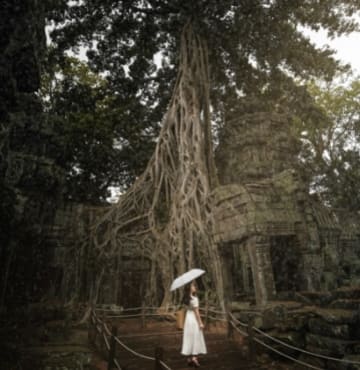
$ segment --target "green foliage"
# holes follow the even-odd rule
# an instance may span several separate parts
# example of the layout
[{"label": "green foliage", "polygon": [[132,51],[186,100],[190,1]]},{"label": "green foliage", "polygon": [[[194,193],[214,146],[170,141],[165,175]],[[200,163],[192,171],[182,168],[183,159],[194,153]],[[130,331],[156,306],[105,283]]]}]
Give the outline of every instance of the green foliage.
[{"label": "green foliage", "polygon": [[[132,94],[136,105],[141,106],[141,101],[148,101],[148,111],[154,110],[152,104],[168,100],[169,87],[175,76],[173,71],[177,56],[179,37],[182,27],[191,18],[197,26],[197,33],[208,40],[212,78],[212,101],[218,111],[229,112],[237,105],[239,96],[249,95],[264,96],[265,101],[271,96],[273,101],[291,87],[289,75],[304,79],[314,76],[330,79],[339,66],[331,56],[332,52],[328,49],[317,49],[297,28],[301,25],[316,29],[323,27],[332,35],[351,31],[357,28],[349,16],[360,9],[358,1],[343,1],[335,0],[323,2],[284,0],[280,1],[250,0],[240,2],[199,0],[145,1],[84,0],[76,2],[56,18],[57,22],[65,22],[52,34],[59,51],[82,45],[89,47],[88,55],[91,67],[97,70],[110,72],[107,78],[113,90],[120,94]],[[163,65],[157,70],[154,60],[154,54],[163,52]],[[134,98],[141,93],[142,100]]]},{"label": "green foliage", "polygon": [[[92,72],[102,76],[102,90],[106,91],[106,108],[96,120],[99,125],[90,124],[92,111],[81,119],[83,128],[93,125],[97,127],[96,132],[107,131],[100,125],[111,126],[114,140],[118,140],[127,148],[128,141],[133,150],[121,151],[119,162],[127,168],[119,171],[119,184],[129,184],[136,174],[140,173],[152,146],[148,144],[147,136],[154,137],[169,100],[176,73],[180,34],[185,23],[192,20],[199,35],[207,40],[211,70],[211,99],[213,107],[213,118],[221,129],[221,124],[232,115],[251,110],[289,111],[299,117],[301,121],[322,122],[324,113],[313,101],[303,83],[315,77],[329,82],[336,73],[348,69],[332,58],[333,52],[328,48],[318,49],[300,30],[300,26],[317,30],[322,27],[332,36],[353,32],[358,26],[352,16],[360,11],[360,3],[356,0],[332,0],[319,2],[294,0],[246,0],[242,2],[206,0],[134,0],[130,1],[106,0],[74,0],[69,7],[56,1],[48,9],[48,20],[54,22],[56,27],[52,34],[54,45],[52,56],[58,65],[63,65],[65,51],[71,49],[76,52],[83,46],[87,49],[88,65]],[[95,153],[85,152],[83,157],[94,160]],[[91,93],[85,89],[77,92],[83,96]],[[85,171],[88,178],[92,166],[89,162],[89,169]],[[110,183],[114,182],[117,175],[115,171]],[[318,121],[313,119],[317,116],[322,116]],[[72,99],[69,89],[67,98]],[[101,156],[100,163],[106,159]]]},{"label": "green foliage", "polygon": [[320,193],[327,202],[335,207],[360,210],[360,198],[357,191],[360,181],[360,83],[360,79],[356,78],[346,85],[311,83],[308,88],[318,109],[307,121],[303,122],[302,131],[302,137],[304,144],[303,155],[309,177],[311,177],[313,189]]},{"label": "green foliage", "polygon": [[131,125],[131,118],[127,113],[127,107],[123,105],[117,106],[117,97],[109,90],[107,80],[92,72],[86,64],[73,57],[66,57],[60,66],[51,64],[48,73],[44,74],[41,93],[50,121],[54,122],[57,133],[64,149],[59,155],[58,160],[67,171],[67,183],[66,197],[74,201],[95,203],[104,201],[109,194],[109,186],[118,186],[125,188],[145,166],[153,146],[152,135],[141,136],[142,125]]}]

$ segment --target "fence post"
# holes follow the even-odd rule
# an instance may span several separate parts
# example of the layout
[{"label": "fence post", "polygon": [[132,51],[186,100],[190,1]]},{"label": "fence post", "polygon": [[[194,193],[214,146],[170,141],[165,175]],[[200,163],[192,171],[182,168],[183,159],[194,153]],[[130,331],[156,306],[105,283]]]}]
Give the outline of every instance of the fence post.
[{"label": "fence post", "polygon": [[208,324],[209,308],[209,304],[207,300],[205,308],[205,325],[207,328]]},{"label": "fence post", "polygon": [[161,362],[162,360],[163,362],[163,348],[161,347],[156,347],[155,350],[155,365],[154,369],[157,370],[163,370],[163,368]]},{"label": "fence post", "polygon": [[229,311],[227,311],[227,335],[228,339],[232,339],[233,337],[233,327],[231,321],[231,316]]},{"label": "fence post", "polygon": [[94,313],[92,309],[90,315],[90,320],[88,332],[88,340],[90,344],[94,344],[95,340],[96,332],[96,326],[95,328],[96,322],[94,318]]},{"label": "fence post", "polygon": [[110,342],[110,346],[108,364],[108,370],[112,370],[114,365],[115,365],[114,361],[115,357],[116,345],[115,337],[117,336],[117,328],[116,326],[112,326]]},{"label": "fence post", "polygon": [[248,334],[249,352],[249,357],[251,361],[253,361],[255,356],[255,351],[254,344],[255,346],[254,337],[254,332],[253,328],[254,324],[254,317],[250,317],[248,324]]},{"label": "fence post", "polygon": [[142,305],[141,314],[141,328],[144,329],[146,325],[145,318],[145,305],[143,301]]}]

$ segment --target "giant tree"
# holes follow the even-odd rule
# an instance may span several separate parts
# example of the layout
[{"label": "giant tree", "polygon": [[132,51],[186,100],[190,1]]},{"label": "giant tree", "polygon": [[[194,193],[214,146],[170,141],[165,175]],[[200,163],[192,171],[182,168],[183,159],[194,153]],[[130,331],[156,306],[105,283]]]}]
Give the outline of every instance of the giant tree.
[{"label": "giant tree", "polygon": [[[356,28],[355,22],[348,17],[360,8],[357,1],[314,2],[310,1],[168,1],[76,1],[63,12],[53,13],[53,19],[62,24],[52,33],[60,61],[62,51],[70,47],[86,46],[90,68],[104,74],[115,96],[114,105],[129,106],[127,124],[131,125],[159,123],[166,105],[170,101],[156,148],[144,173],[111,210],[94,225],[92,239],[98,258],[98,278],[102,276],[103,270],[119,252],[120,247],[151,260],[151,273],[149,281],[149,301],[157,302],[159,287],[156,273],[160,272],[161,280],[160,288],[166,291],[171,277],[196,263],[209,267],[214,282],[218,284],[216,291],[221,301],[221,279],[216,263],[212,266],[210,261],[217,261],[216,251],[211,240],[211,216],[209,212],[209,193],[216,180],[213,168],[210,133],[210,97],[212,103],[213,119],[221,122],[237,110],[243,100],[256,96],[264,109],[296,109],[305,112],[304,102],[310,98],[306,91],[293,82],[294,77],[303,80],[316,75],[330,80],[340,64],[332,58],[330,49],[317,49],[298,29],[299,24],[316,29],[322,26],[332,34],[343,34]],[[179,34],[190,18],[192,31],[183,33],[181,48]],[[173,70],[179,57],[179,73],[177,77]],[[169,295],[164,293],[163,304],[170,301]],[[158,56],[161,64],[154,62]],[[205,45],[201,39],[207,41],[208,49]],[[210,68],[210,81],[208,75],[208,64]]]}]

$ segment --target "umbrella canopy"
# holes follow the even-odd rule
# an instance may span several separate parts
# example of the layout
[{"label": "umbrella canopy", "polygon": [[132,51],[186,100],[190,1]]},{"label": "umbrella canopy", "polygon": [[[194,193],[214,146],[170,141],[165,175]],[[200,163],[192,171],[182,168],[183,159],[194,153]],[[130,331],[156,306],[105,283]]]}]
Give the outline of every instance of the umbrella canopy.
[{"label": "umbrella canopy", "polygon": [[190,270],[176,278],[172,283],[169,291],[173,291],[189,283],[193,280],[197,278],[205,273],[205,271],[201,269],[196,268]]}]

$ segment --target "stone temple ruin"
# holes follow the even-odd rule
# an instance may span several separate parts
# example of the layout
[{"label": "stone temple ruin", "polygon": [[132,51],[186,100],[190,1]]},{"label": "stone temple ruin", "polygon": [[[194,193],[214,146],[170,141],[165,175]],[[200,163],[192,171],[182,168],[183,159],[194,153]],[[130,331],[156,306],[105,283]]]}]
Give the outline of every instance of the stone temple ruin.
[{"label": "stone temple ruin", "polygon": [[215,238],[222,254],[227,294],[230,300],[247,297],[255,296],[257,305],[262,306],[283,292],[306,291],[327,291],[343,286],[359,283],[359,262],[360,250],[358,221],[354,215],[326,208],[318,199],[310,195],[305,183],[300,177],[297,165],[298,144],[291,132],[290,119],[284,115],[265,113],[254,113],[241,116],[227,122],[224,135],[216,154],[218,173],[221,185],[214,190],[216,227]]},{"label": "stone temple ruin", "polygon": [[[215,232],[214,237],[221,254],[227,301],[252,301],[258,306],[264,306],[271,301],[299,292],[324,292],[333,290],[339,287],[360,285],[360,253],[359,216],[346,211],[329,209],[314,195],[310,194],[305,181],[301,179],[298,160],[299,143],[291,131],[291,122],[288,116],[266,112],[245,114],[228,121],[216,152],[216,163],[220,185],[213,190],[214,204]],[[99,208],[72,205],[58,211],[52,237],[55,252],[54,267],[57,277],[61,277],[67,251],[87,234],[96,215],[102,212]],[[118,302],[120,297],[122,304],[133,306],[141,304],[141,285],[148,274],[150,266],[130,255],[123,259],[116,286],[112,285],[113,275],[105,276],[99,299],[105,303]],[[55,288],[66,296],[67,286],[72,283],[64,276]],[[139,292],[127,298],[126,291]],[[59,242],[65,230],[67,237]]]},{"label": "stone temple ruin", "polygon": [[[214,202],[215,232],[214,237],[221,255],[225,287],[226,303],[236,318],[245,323],[252,322],[256,328],[277,339],[307,351],[360,363],[360,319],[359,216],[345,211],[329,209],[316,197],[311,195],[298,167],[297,156],[299,146],[291,133],[291,121],[284,115],[269,113],[254,113],[239,116],[227,122],[226,131],[215,154],[220,184],[213,192]],[[143,284],[150,268],[137,258],[130,256],[123,257],[117,280],[112,273],[105,277],[98,302],[120,304],[126,307],[138,307],[142,302]],[[64,254],[89,230],[94,219],[101,210],[82,206],[73,206],[59,212],[54,230],[64,236],[64,229],[68,238],[64,241],[54,235],[55,252],[59,255],[54,259],[59,277],[64,267]],[[312,357],[303,353],[287,351],[285,352],[319,368],[352,370],[359,367],[339,367],[340,363]],[[59,280],[58,290],[65,298],[72,285],[65,277]],[[82,257],[86,263],[86,252]]]}]

